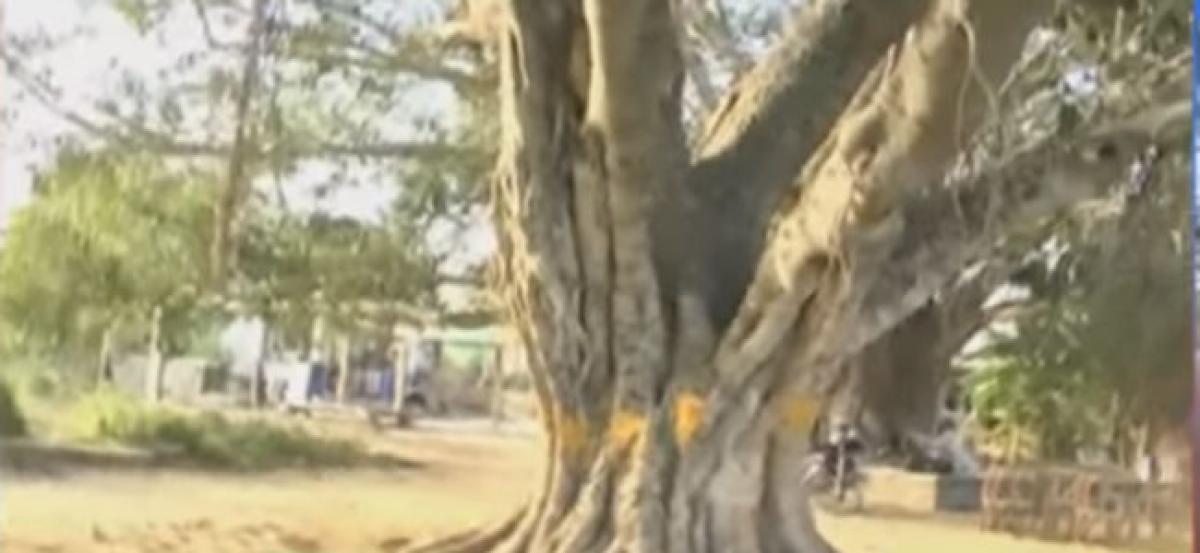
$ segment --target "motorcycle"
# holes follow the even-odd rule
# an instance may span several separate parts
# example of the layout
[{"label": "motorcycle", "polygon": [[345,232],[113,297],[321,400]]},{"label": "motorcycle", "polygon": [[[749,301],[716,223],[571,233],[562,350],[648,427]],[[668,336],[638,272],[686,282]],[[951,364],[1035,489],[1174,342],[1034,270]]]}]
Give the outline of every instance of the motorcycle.
[{"label": "motorcycle", "polygon": [[819,446],[819,451],[808,459],[804,475],[804,483],[812,493],[825,501],[831,501],[834,507],[841,509],[849,508],[854,511],[861,511],[863,507],[863,487],[865,483],[865,475],[860,471],[858,459],[865,447],[849,427],[843,427],[838,429],[827,442]]}]

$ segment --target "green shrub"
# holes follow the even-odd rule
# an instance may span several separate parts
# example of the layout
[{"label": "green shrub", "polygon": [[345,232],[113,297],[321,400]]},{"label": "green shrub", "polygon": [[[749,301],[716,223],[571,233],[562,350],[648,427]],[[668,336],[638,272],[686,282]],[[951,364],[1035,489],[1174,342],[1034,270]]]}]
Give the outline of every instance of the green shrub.
[{"label": "green shrub", "polygon": [[94,385],[94,376],[89,370],[75,365],[68,359],[58,359],[46,356],[33,356],[7,357],[0,361],[0,374],[4,375],[13,392],[26,408],[29,400],[39,401],[64,399],[80,394]]},{"label": "green shrub", "polygon": [[59,394],[61,385],[58,378],[53,374],[34,374],[29,377],[25,384],[25,390],[30,396],[40,399],[47,399],[55,397]]},{"label": "green shrub", "polygon": [[103,387],[80,397],[71,405],[66,422],[68,436],[88,441],[100,441],[133,434],[141,420],[143,408],[138,404],[137,400],[108,387]]},{"label": "green shrub", "polygon": [[6,381],[0,378],[0,437],[16,437],[26,435],[27,431],[26,421],[15,397]]},{"label": "green shrub", "polygon": [[131,446],[168,451],[208,467],[241,470],[261,470],[292,467],[322,467],[351,465],[366,458],[365,452],[357,442],[320,437],[298,429],[284,427],[259,420],[234,421],[216,413],[190,414],[163,407],[140,405],[135,399],[112,392],[99,392],[78,403],[73,418],[76,437],[86,440],[112,442]]}]

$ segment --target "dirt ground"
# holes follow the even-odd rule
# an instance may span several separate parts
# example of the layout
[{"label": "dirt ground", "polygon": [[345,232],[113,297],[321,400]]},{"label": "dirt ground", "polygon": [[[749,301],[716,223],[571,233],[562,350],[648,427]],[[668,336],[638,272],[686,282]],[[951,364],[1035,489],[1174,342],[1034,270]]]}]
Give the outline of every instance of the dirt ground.
[{"label": "dirt ground", "polygon": [[[522,503],[534,485],[539,455],[537,440],[524,431],[499,435],[482,426],[474,428],[431,428],[376,435],[372,442],[417,464],[412,469],[293,472],[249,476],[160,470],[80,470],[54,476],[6,475],[0,493],[0,551],[7,553],[172,553],[193,552],[238,553],[342,553],[383,551],[407,540],[418,540],[498,518]],[[1115,550],[1083,545],[1046,543],[981,532],[970,518],[927,519],[869,514],[852,516],[820,516],[820,524],[831,541],[846,553],[940,553],[1101,553]],[[1123,550],[1141,553],[1183,553],[1189,548],[1177,541]]]}]

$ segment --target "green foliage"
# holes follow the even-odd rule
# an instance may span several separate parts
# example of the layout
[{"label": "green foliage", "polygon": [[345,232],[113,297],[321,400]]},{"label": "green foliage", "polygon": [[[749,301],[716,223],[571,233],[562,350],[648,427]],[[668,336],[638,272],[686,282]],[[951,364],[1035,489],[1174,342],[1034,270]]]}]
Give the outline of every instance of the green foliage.
[{"label": "green foliage", "polygon": [[155,304],[164,307],[167,330],[179,328],[199,289],[210,216],[206,188],[187,174],[167,169],[162,162],[146,156],[63,151],[52,171],[39,182],[39,194],[31,204],[15,214],[0,259],[0,316],[29,339],[52,346],[95,343],[104,330],[118,322],[138,324]]},{"label": "green foliage", "polygon": [[374,318],[382,322],[396,314],[387,311],[365,312],[355,308],[367,304],[387,304],[393,302],[429,307],[433,306],[438,260],[429,253],[419,235],[392,227],[318,214],[307,217],[285,216],[274,218],[260,217],[249,220],[240,243],[238,284],[243,297],[253,298],[259,306],[285,304],[289,309],[271,313],[272,325],[290,343],[303,342],[311,333],[313,317],[321,311],[335,327],[347,328],[366,318]]},{"label": "green foliage", "polygon": [[186,459],[213,468],[240,470],[264,470],[280,468],[346,466],[362,461],[367,455],[357,442],[320,437],[297,429],[283,427],[259,420],[232,420],[215,412],[193,415],[161,407],[145,406],[134,399],[112,391],[102,390],[83,398],[72,408],[70,425],[73,437],[80,440],[110,442],[177,453]]},{"label": "green foliage", "polygon": [[1015,280],[1031,289],[1034,308],[1015,320],[1015,334],[997,337],[970,376],[972,399],[980,418],[996,423],[995,438],[1023,441],[1035,456],[1070,459],[1079,448],[1115,447],[1117,451],[1128,451],[1143,428],[1160,431],[1185,425],[1191,398],[1191,286],[1187,237],[1188,192],[1181,159],[1168,159],[1155,169],[1166,177],[1158,179],[1143,193],[1131,198],[1117,220],[1082,221],[1060,228],[1056,237],[1063,246],[1058,255],[1044,255],[1018,274]]},{"label": "green foliage", "polygon": [[0,437],[13,437],[24,436],[28,430],[25,417],[9,384],[4,379],[0,379]]},{"label": "green foliage", "polygon": [[7,355],[0,362],[0,373],[22,405],[28,412],[44,404],[70,399],[93,387],[94,383],[94,370],[68,355],[53,356],[40,354]]},{"label": "green foliage", "polygon": [[1023,320],[1014,336],[997,336],[989,349],[989,356],[970,373],[967,384],[978,417],[995,425],[991,430],[991,438],[1002,444],[1016,443],[1022,452],[1043,459],[1070,459],[1078,449],[1095,445],[1105,440],[1106,398],[1094,375],[1101,370],[1074,339],[1071,319],[1063,316],[1061,306],[1050,306]]},{"label": "green foliage", "polygon": [[243,272],[248,282],[259,287],[274,300],[309,301],[318,290],[330,300],[356,300],[417,299],[431,291],[434,277],[434,260],[424,255],[418,243],[419,237],[346,218],[335,218],[318,214],[305,218],[288,217],[275,221],[261,219],[248,226],[242,245]]},{"label": "green foliage", "polygon": [[183,351],[183,355],[201,357],[207,359],[218,359],[223,353],[220,340],[223,328],[215,324],[205,324],[192,326],[186,341],[188,347]]},{"label": "green foliage", "polygon": [[[106,0],[95,8],[112,12],[131,25],[124,39],[169,42],[162,67],[128,67],[119,59],[111,62],[112,81],[97,87],[102,117],[81,125],[101,139],[110,159],[131,169],[115,176],[100,170],[103,180],[121,180],[121,194],[154,180],[131,168],[149,165],[151,174],[169,173],[148,152],[204,170],[205,206],[213,206],[211,195],[227,186],[225,156],[173,145],[201,143],[228,147],[226,129],[220,128],[243,90],[249,90],[252,154],[246,166],[247,193],[238,199],[231,292],[259,314],[272,302],[289,302],[294,308],[278,324],[299,335],[317,290],[333,305],[342,300],[403,301],[430,307],[435,269],[449,254],[431,252],[430,228],[435,224],[479,224],[466,216],[482,202],[482,185],[498,139],[493,70],[478,52],[429,40],[426,30],[449,17],[455,1],[431,0],[401,6],[390,2],[305,2],[285,8],[282,3],[268,1],[257,87],[242,87],[244,29],[250,28],[251,10],[220,0]],[[127,282],[128,254],[141,248],[80,252],[73,248],[68,259],[38,261],[54,268],[72,266],[96,282],[45,282],[53,298],[73,287],[86,292],[87,302],[11,305],[11,313],[38,307],[37,316],[22,316],[22,331],[53,345],[85,336],[94,343],[101,328],[115,320],[144,318],[133,300],[155,295],[155,283]],[[391,188],[378,206],[387,212],[383,224],[367,224],[289,209],[289,194],[296,179],[314,187],[318,200],[331,190],[363,183]],[[141,264],[187,275],[203,274],[214,224],[207,209],[190,228],[202,238],[163,263]],[[195,316],[186,298],[164,313],[169,350],[190,350],[196,334],[182,331]],[[14,46],[26,81],[42,73],[52,83],[54,67],[39,67],[38,49]],[[35,223],[24,222],[26,242],[43,244],[59,229],[37,231]],[[185,44],[169,38],[182,24],[206,40]],[[71,223],[95,239],[109,219]],[[42,293],[33,286],[24,286],[10,295],[28,299]],[[19,45],[37,41],[13,35],[11,41]],[[47,180],[65,180],[60,169]],[[171,261],[186,260],[191,266],[181,267]]]}]

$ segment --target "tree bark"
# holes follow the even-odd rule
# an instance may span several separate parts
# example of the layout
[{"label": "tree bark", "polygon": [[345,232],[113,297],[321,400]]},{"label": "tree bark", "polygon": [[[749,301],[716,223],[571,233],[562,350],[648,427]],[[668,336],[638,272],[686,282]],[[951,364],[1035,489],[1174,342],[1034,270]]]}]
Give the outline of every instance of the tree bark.
[{"label": "tree bark", "polygon": [[[695,160],[687,174],[685,190],[664,196],[654,221],[660,279],[668,289],[686,289],[704,298],[716,329],[723,329],[735,313],[760,255],[771,215],[802,167],[852,101],[862,101],[854,94],[879,78],[884,68],[881,58],[931,3],[927,0],[819,0],[800,12],[788,32],[760,64],[738,80],[709,117],[693,154]],[[691,225],[696,221],[707,221],[703,226]]]},{"label": "tree bark", "polygon": [[[755,201],[752,217],[731,220],[764,222],[760,248],[752,248],[744,293],[720,278],[708,290],[679,274],[703,276],[728,247],[700,244],[670,262],[672,245],[707,239],[714,215],[688,203],[705,158],[687,153],[679,112],[684,66],[669,0],[626,0],[619,7],[598,0],[543,3],[505,0],[497,40],[503,125],[496,178],[492,183],[500,262],[497,267],[508,307],[526,349],[546,435],[546,462],[540,491],[520,515],[490,530],[465,533],[415,551],[831,552],[815,528],[798,471],[811,431],[830,393],[846,380],[848,366],[864,349],[916,313],[968,265],[993,254],[993,244],[1012,229],[1035,224],[1072,202],[1104,192],[1146,135],[1052,140],[987,166],[975,167],[939,186],[969,137],[987,116],[991,88],[999,85],[1021,53],[1027,34],[1052,8],[1042,1],[933,0],[900,4],[862,0],[816,2],[810,13],[818,40],[807,55],[768,59],[757,98],[731,100],[743,116],[719,116],[704,144],[741,160],[700,180],[731,189],[743,184],[774,201]],[[821,39],[853,49],[846,59],[820,49]],[[731,302],[729,322],[713,303]],[[805,97],[815,89],[842,98]],[[883,8],[901,5],[897,22]],[[845,42],[859,32],[866,46]]]},{"label": "tree bark", "polygon": [[226,185],[215,208],[214,236],[212,241],[210,279],[215,287],[223,286],[229,267],[233,229],[239,207],[245,197],[247,165],[250,153],[256,148],[251,144],[254,124],[252,119],[252,98],[257,93],[258,83],[261,77],[259,68],[266,29],[266,12],[268,0],[254,0],[252,21],[248,30],[249,41],[246,46],[238,98],[236,103],[235,126]]},{"label": "tree bark", "polygon": [[310,340],[313,348],[313,355],[328,365],[332,363],[336,358],[331,345],[330,327],[328,318],[323,308],[318,308],[317,315],[314,317]]},{"label": "tree bark", "polygon": [[150,336],[148,341],[147,362],[145,388],[147,401],[158,403],[162,398],[162,385],[165,360],[162,348],[162,320],[163,314],[161,306],[156,306],[151,310],[150,327]]},{"label": "tree bark", "polygon": [[336,382],[335,395],[337,403],[342,405],[346,404],[349,398],[349,391],[351,379],[351,354],[352,342],[351,338],[348,334],[344,334],[337,337],[335,341],[335,349],[336,361],[338,369],[338,377]]},{"label": "tree bark", "polygon": [[254,363],[250,386],[250,404],[253,409],[259,409],[266,405],[267,389],[266,366],[270,359],[271,330],[270,319],[267,315],[261,315],[262,326],[258,356]]},{"label": "tree bark", "polygon": [[902,443],[910,436],[932,435],[940,407],[938,393],[946,381],[953,358],[971,338],[991,320],[991,313],[983,309],[990,295],[1009,277],[1014,264],[1011,259],[1001,258],[987,264],[970,280],[942,291],[944,296],[930,301],[862,350],[849,364],[848,383],[836,393],[856,398],[862,405],[863,413],[858,413],[870,429],[874,438],[883,443]]},{"label": "tree bark", "polygon": [[409,357],[413,347],[408,336],[402,335],[396,330],[393,331],[393,369],[394,370],[392,412],[402,416],[404,412],[408,386],[407,380],[408,376]]},{"label": "tree bark", "polygon": [[111,383],[113,378],[112,370],[113,344],[113,340],[116,333],[117,326],[115,322],[107,325],[102,333],[97,362],[96,385],[99,388]]}]

